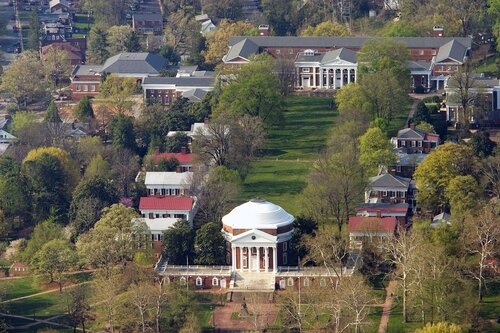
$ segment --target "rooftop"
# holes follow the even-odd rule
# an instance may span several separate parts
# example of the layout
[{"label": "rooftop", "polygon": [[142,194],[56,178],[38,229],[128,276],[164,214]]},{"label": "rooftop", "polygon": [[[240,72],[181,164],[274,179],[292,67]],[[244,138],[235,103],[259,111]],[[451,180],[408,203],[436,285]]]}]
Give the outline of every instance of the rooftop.
[{"label": "rooftop", "polygon": [[223,224],[235,229],[273,229],[293,223],[294,217],[279,206],[262,199],[253,199],[233,209],[229,214],[225,215],[222,219]]},{"label": "rooftop", "polygon": [[411,179],[407,178],[396,176],[386,173],[369,178],[369,187],[373,188],[380,187],[393,188],[397,188],[408,189],[410,185]]},{"label": "rooftop", "polygon": [[139,210],[169,210],[188,211],[192,209],[194,200],[190,197],[178,197],[174,196],[158,197],[151,196],[149,197],[140,197]]},{"label": "rooftop", "polygon": [[146,172],[145,181],[146,186],[151,185],[149,186],[158,185],[167,185],[188,186],[191,182],[193,172],[185,172],[181,173],[175,172]]},{"label": "rooftop", "polygon": [[167,63],[166,59],[153,53],[145,52],[140,52],[134,53],[124,52],[108,58],[105,62],[101,70],[102,72],[122,74],[150,74],[157,75],[164,69]]},{"label": "rooftop", "polygon": [[396,230],[397,221],[396,217],[382,217],[384,218],[374,217],[352,216],[349,219],[349,233],[358,232],[370,232],[379,233],[377,232],[392,233]]}]

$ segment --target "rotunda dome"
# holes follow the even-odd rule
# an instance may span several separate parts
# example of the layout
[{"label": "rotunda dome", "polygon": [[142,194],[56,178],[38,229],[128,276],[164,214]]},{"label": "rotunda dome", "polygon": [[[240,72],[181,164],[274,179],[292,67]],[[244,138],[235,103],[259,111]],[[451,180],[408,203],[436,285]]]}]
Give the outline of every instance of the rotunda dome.
[{"label": "rotunda dome", "polygon": [[294,217],[279,206],[262,199],[253,199],[233,209],[229,214],[225,215],[222,219],[223,224],[232,228],[233,229],[276,229],[293,223]]}]

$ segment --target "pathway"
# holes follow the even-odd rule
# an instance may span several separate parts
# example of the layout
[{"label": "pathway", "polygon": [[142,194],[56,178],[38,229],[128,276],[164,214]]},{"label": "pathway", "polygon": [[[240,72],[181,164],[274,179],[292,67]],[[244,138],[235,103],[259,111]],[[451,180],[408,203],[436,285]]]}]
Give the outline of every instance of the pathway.
[{"label": "pathway", "polygon": [[[25,299],[34,297],[50,293],[59,292],[59,288],[54,288],[56,289],[52,289],[37,293],[12,299],[7,300],[0,302],[0,304],[3,304],[12,302]],[[64,290],[76,287],[77,286],[89,283],[91,281],[80,282],[82,283],[65,286],[62,289]]]},{"label": "pathway", "polygon": [[[216,330],[230,331],[233,330],[237,331],[244,330],[256,330],[256,328],[263,328],[274,323],[276,319],[278,311],[274,304],[257,304],[258,310],[257,310],[261,315],[256,319],[251,316],[247,318],[232,318],[234,313],[240,313],[241,307],[241,303],[231,302],[222,307],[216,307],[213,314],[213,324]],[[249,312],[252,312],[253,304],[248,304]]]},{"label": "pathway", "polygon": [[393,296],[397,285],[397,281],[393,280],[391,280],[388,285],[386,289],[386,297],[385,301],[383,305],[383,310],[379,327],[378,332],[379,333],[385,333],[387,329],[389,318],[391,312],[393,300]]},{"label": "pathway", "polygon": [[[28,327],[38,324],[47,324],[59,327],[73,329],[73,327],[64,324],[58,323],[51,321],[54,319],[56,319],[62,315],[60,315],[54,316],[47,319],[35,319],[31,317],[16,315],[4,313],[0,313],[0,317],[8,317],[15,318],[32,321],[37,322],[34,324],[29,324],[21,326],[13,327],[9,328],[9,330],[15,330],[20,329],[24,330]],[[83,329],[77,328],[77,330],[81,331]]]}]

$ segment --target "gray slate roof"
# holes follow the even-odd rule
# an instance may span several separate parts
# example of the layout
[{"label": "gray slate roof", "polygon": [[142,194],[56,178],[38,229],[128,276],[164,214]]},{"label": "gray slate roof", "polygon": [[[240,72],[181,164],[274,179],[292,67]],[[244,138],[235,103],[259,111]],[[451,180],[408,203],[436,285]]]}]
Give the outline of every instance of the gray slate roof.
[{"label": "gray slate roof", "polygon": [[356,52],[349,49],[343,48],[334,50],[325,52],[326,53],[316,53],[313,55],[308,55],[303,52],[298,53],[296,60],[298,62],[314,62],[325,63],[330,62],[336,60],[343,60],[352,63],[356,63],[357,56]]},{"label": "gray slate roof", "polygon": [[251,40],[247,38],[244,38],[239,41],[233,44],[230,43],[231,47],[228,53],[224,57],[224,61],[230,61],[235,59],[238,57],[242,57],[248,59],[252,55],[258,53],[259,49],[259,46]]},{"label": "gray slate roof", "polygon": [[420,61],[406,61],[405,63],[405,67],[411,71],[426,71],[424,70],[430,71],[431,69],[431,64],[430,62]]},{"label": "gray slate roof", "polygon": [[462,43],[455,39],[455,40],[450,41],[441,47],[440,47],[436,57],[436,62],[440,62],[445,60],[449,58],[462,63],[468,47],[462,44]]},{"label": "gray slate roof", "polygon": [[357,210],[364,209],[375,209],[394,208],[404,208],[408,209],[410,204],[406,203],[395,203],[397,204],[391,203],[379,202],[377,203],[365,203],[357,204],[356,207]]},{"label": "gray slate roof", "polygon": [[386,173],[378,176],[373,177],[369,178],[369,187],[374,188],[386,187],[389,188],[397,188],[408,189],[411,181],[409,178],[400,177],[391,175],[391,174]]},{"label": "gray slate roof", "polygon": [[195,87],[210,87],[214,85],[215,77],[145,77],[142,85],[155,84],[163,84],[168,85],[170,84],[178,86]]},{"label": "gray slate roof", "polygon": [[193,102],[200,101],[207,95],[208,91],[203,89],[197,88],[196,89],[192,89],[184,92],[182,95],[182,97],[186,98]]},{"label": "gray slate roof", "polygon": [[95,75],[100,73],[103,66],[99,65],[77,65],[73,68],[72,75],[72,76],[81,75]]},{"label": "gray slate roof", "polygon": [[161,14],[155,13],[141,13],[137,14],[133,14],[133,19],[137,21],[157,21],[161,22],[163,21],[163,17]]},{"label": "gray slate roof", "polygon": [[[257,47],[308,48],[312,48],[331,47],[340,48],[344,47],[349,48],[360,48],[369,40],[374,39],[374,37],[306,37],[284,36],[255,36],[253,37],[243,36],[230,37],[229,46],[233,46],[241,41],[246,39],[252,41]],[[472,39],[468,37],[397,37],[392,39],[398,42],[402,42],[406,44],[411,48],[438,48],[453,40],[459,41],[464,47],[471,48]]]},{"label": "gray slate roof", "polygon": [[127,53],[123,52],[107,59],[101,70],[102,72],[122,74],[131,74],[136,73],[148,75],[158,75],[165,67],[167,63],[166,59],[152,53],[143,52],[137,53]]},{"label": "gray slate roof", "polygon": [[425,137],[425,133],[419,130],[410,128],[404,128],[406,129],[399,130],[397,136],[398,139],[424,139]]}]

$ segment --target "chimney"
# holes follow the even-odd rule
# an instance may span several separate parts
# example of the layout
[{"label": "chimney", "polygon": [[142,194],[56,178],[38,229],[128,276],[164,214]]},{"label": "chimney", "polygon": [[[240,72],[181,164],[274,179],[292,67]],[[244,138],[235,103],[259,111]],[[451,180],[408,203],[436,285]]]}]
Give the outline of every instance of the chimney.
[{"label": "chimney", "polygon": [[444,35],[444,27],[442,26],[434,26],[433,29],[432,33],[432,37],[443,37]]},{"label": "chimney", "polygon": [[259,36],[269,36],[269,25],[260,25],[258,26]]},{"label": "chimney", "polygon": [[382,216],[381,217],[382,213],[381,210],[377,210],[376,212],[377,216],[376,214],[377,218],[381,218]]}]

